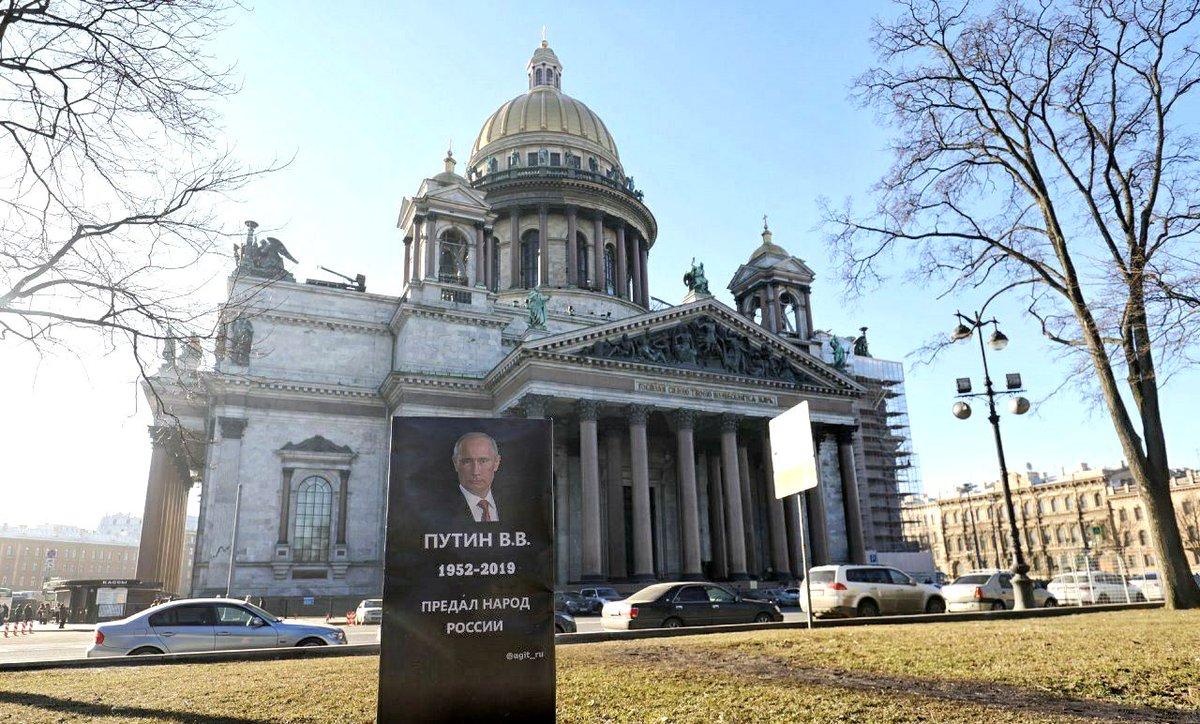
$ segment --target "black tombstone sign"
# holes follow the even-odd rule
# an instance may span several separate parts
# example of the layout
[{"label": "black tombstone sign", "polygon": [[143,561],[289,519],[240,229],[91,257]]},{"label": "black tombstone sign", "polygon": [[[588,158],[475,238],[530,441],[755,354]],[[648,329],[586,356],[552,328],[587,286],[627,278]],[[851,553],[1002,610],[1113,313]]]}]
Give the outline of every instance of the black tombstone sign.
[{"label": "black tombstone sign", "polygon": [[379,723],[469,720],[555,721],[555,703],[552,513],[553,447],[551,422],[536,419],[395,417],[392,423],[378,710]]}]

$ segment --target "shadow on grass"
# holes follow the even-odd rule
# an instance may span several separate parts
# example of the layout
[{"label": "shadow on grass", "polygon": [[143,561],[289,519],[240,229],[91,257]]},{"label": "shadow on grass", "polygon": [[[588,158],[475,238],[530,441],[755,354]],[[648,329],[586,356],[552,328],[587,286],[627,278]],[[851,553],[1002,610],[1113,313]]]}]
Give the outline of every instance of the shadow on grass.
[{"label": "shadow on grass", "polygon": [[38,708],[61,714],[68,713],[97,718],[118,717],[124,719],[154,719],[191,724],[195,723],[236,724],[262,724],[271,720],[206,714],[92,702],[87,702],[38,694],[0,691],[0,704],[11,704]]}]

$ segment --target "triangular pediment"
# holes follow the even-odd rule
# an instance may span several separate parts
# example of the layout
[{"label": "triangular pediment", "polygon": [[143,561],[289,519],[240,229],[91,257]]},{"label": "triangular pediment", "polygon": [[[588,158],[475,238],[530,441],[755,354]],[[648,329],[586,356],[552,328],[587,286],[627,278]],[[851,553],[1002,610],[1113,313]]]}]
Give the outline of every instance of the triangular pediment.
[{"label": "triangular pediment", "polygon": [[789,257],[769,266],[762,266],[758,264],[743,264],[736,270],[727,288],[734,289],[747,286],[758,279],[779,278],[785,279],[803,284],[810,284],[815,277],[814,272],[800,259],[793,257]]},{"label": "triangular pediment", "polygon": [[459,185],[455,185],[429,191],[425,196],[426,201],[435,201],[486,210],[490,208],[480,192]]},{"label": "triangular pediment", "polygon": [[715,299],[709,298],[688,304],[621,320],[601,326],[556,335],[523,345],[519,351],[551,353],[568,357],[581,357],[596,362],[629,363],[798,385],[811,390],[837,394],[856,393],[862,388],[851,379],[820,360],[768,332]]}]

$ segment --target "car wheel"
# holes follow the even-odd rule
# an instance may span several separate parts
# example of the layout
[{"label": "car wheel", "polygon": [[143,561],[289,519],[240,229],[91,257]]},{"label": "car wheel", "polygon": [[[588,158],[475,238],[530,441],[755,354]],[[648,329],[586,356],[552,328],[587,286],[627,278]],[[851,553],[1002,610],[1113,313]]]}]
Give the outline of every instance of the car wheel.
[{"label": "car wheel", "polygon": [[767,623],[772,621],[772,617],[767,612],[761,612],[755,616],[754,621],[756,623]]},{"label": "car wheel", "polygon": [[1004,602],[998,600],[992,602],[991,607],[991,611],[1002,611],[1006,610],[1006,606]]},{"label": "car wheel", "polygon": [[663,626],[665,628],[679,628],[683,626],[683,621],[677,618],[672,617],[664,621]]},{"label": "car wheel", "polygon": [[143,646],[133,650],[127,654],[131,656],[152,655],[158,655],[163,654],[163,651],[151,646]]},{"label": "car wheel", "polygon": [[872,600],[867,599],[860,602],[856,609],[856,615],[859,617],[871,617],[878,616],[880,612],[879,609],[878,604]]},{"label": "car wheel", "polygon": [[1044,602],[1043,607],[1048,608],[1053,608],[1058,606],[1058,602],[1055,598],[1051,597]]},{"label": "car wheel", "polygon": [[311,637],[302,640],[295,645],[298,647],[324,646],[325,642],[320,639]]},{"label": "car wheel", "polygon": [[925,609],[925,613],[934,614],[944,613],[946,609],[945,601],[939,597],[931,597],[926,604]]}]

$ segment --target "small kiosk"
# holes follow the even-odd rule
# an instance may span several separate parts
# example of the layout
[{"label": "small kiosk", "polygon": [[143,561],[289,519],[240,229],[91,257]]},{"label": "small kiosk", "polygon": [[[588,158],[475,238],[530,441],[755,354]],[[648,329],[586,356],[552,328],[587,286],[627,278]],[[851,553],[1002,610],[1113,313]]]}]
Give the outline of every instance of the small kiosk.
[{"label": "small kiosk", "polygon": [[131,579],[74,579],[60,581],[54,589],[56,602],[66,604],[69,612],[69,621],[73,623],[95,623],[119,619],[148,607],[155,597],[160,594],[162,588],[160,582]]}]

